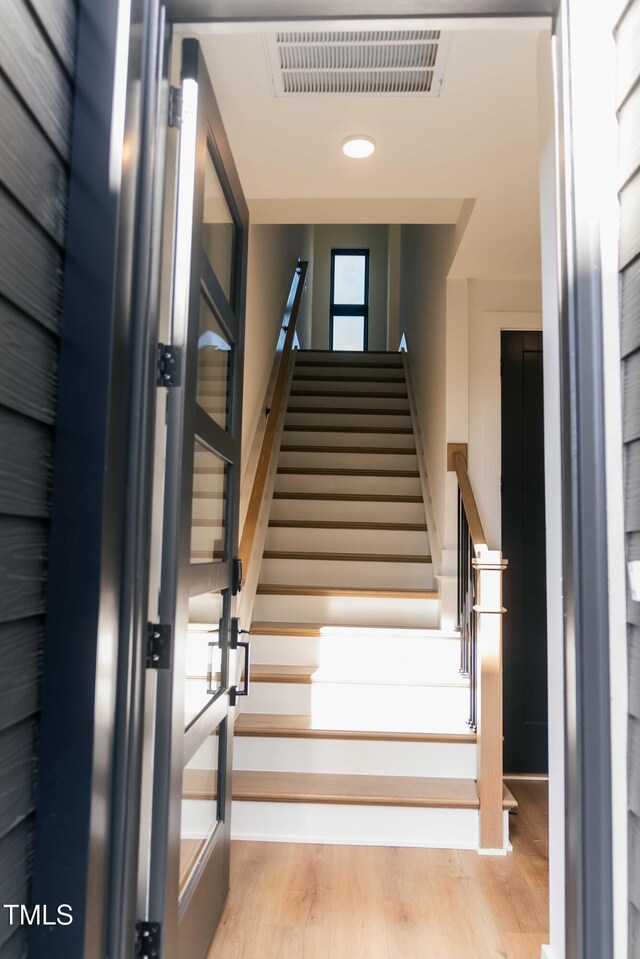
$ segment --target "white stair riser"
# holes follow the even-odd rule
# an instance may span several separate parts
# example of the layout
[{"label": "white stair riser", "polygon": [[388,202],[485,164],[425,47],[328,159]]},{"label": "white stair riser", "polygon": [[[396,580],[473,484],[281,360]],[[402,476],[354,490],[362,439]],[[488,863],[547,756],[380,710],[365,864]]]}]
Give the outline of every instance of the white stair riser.
[{"label": "white stair riser", "polygon": [[419,479],[414,477],[388,476],[372,476],[358,475],[352,476],[312,474],[287,474],[277,473],[275,491],[287,491],[321,493],[337,492],[366,495],[367,493],[398,496],[411,495],[415,496],[420,494],[420,486]]},{"label": "white stair riser", "polygon": [[[408,398],[394,395],[381,397],[372,397],[360,396],[356,394],[336,395],[331,391],[318,391],[324,395],[316,396],[300,395],[292,390],[288,404],[291,408],[302,407],[311,407],[320,411],[328,411],[333,407],[343,409],[401,410],[409,411]],[[364,390],[361,392],[374,392]]]},{"label": "white stair riser", "polygon": [[428,533],[421,531],[315,528],[269,527],[266,544],[266,550],[327,551],[342,553],[353,552],[357,553],[429,555],[429,544]]},{"label": "white stair riser", "polygon": [[329,560],[275,559],[263,559],[260,575],[262,583],[335,587],[345,586],[378,589],[433,589],[433,568],[431,563],[365,562],[340,561],[333,558]]},{"label": "white stair riser", "polygon": [[356,469],[418,470],[417,456],[413,455],[394,453],[392,449],[389,453],[377,453],[371,454],[339,452],[293,452],[281,451],[277,466],[282,467],[308,468],[312,467],[327,468]]},{"label": "white stair riser", "polygon": [[[299,392],[317,392],[330,395],[335,394],[343,395],[352,393],[356,394],[370,392],[380,393],[401,394],[407,398],[406,383],[393,380],[376,379],[375,374],[366,380],[360,380],[365,371],[356,371],[353,375],[359,378],[355,380],[350,380],[346,377],[329,381],[324,379],[302,380],[295,378],[292,382],[291,390],[292,394]],[[376,401],[378,397],[365,397],[366,401]]]},{"label": "white stair riser", "polygon": [[234,800],[232,812],[232,838],[259,841],[305,842],[331,844],[404,846],[428,848],[477,848],[478,836],[478,814],[476,809],[445,809],[381,806],[363,806],[335,804],[244,802]]},{"label": "white stair riser", "polygon": [[[405,382],[403,366],[393,368],[379,367],[371,367],[360,365],[343,363],[335,367],[329,367],[320,365],[304,366],[297,364],[294,373],[294,379],[302,376],[329,377],[349,381],[351,377],[364,377],[371,378],[371,382],[377,384],[386,380],[402,379],[402,383],[393,384],[401,389]],[[320,380],[325,386],[331,381]]]},{"label": "white stair riser", "polygon": [[431,640],[406,638],[391,632],[386,636],[352,635],[345,629],[333,635],[311,636],[251,636],[251,657],[254,664],[275,665],[309,665],[317,667],[317,677],[331,679],[337,676],[348,681],[357,679],[363,682],[410,682],[416,675],[430,682],[454,682],[459,678],[460,642],[454,639],[437,639]]},{"label": "white stair riser", "polygon": [[322,368],[330,370],[332,365],[350,365],[356,368],[361,368],[364,364],[368,369],[373,364],[379,364],[381,368],[389,368],[393,363],[399,370],[403,370],[401,354],[377,353],[373,351],[336,351],[306,350],[296,354],[296,369],[307,369],[304,363],[318,362],[320,364],[332,364]]},{"label": "white stair riser", "polygon": [[436,628],[438,624],[439,606],[437,598],[421,599],[401,599],[380,597],[264,595],[257,594],[252,617],[257,620],[268,620],[281,622],[322,623],[339,625],[422,628]]},{"label": "white stair riser", "polygon": [[325,410],[311,413],[299,413],[288,411],[286,417],[286,426],[307,425],[325,426],[329,428],[338,426],[364,428],[388,427],[397,428],[406,428],[411,426],[411,420],[409,414],[405,415],[367,413],[363,414],[343,413],[332,413]]},{"label": "white stair riser", "polygon": [[391,433],[337,432],[328,427],[326,430],[318,431],[291,430],[287,429],[283,433],[282,445],[303,445],[346,446],[364,446],[397,447],[404,448],[408,447],[415,448],[413,438],[410,434]]},{"label": "white stair riser", "polygon": [[236,736],[234,740],[234,769],[241,770],[363,775],[378,775],[476,778],[476,744],[454,743],[423,743],[314,739],[275,738]]},{"label": "white stair riser", "polygon": [[274,498],[272,502],[271,519],[320,519],[330,521],[419,523],[425,523],[425,510],[422,502],[396,502],[333,500],[325,500]]},{"label": "white stair riser", "polygon": [[249,695],[243,702],[243,712],[303,715],[311,715],[315,723],[324,728],[413,732],[456,733],[468,733],[469,691],[464,687],[455,687],[326,683],[300,684],[253,683]]}]

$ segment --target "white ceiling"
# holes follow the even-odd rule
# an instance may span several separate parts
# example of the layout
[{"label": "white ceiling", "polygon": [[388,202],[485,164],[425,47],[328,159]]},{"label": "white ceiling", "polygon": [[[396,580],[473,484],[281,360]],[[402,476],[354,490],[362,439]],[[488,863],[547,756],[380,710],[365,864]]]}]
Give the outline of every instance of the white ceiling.
[{"label": "white ceiling", "polygon": [[[476,201],[454,264],[453,275],[486,278],[530,278],[539,276],[537,100],[537,29],[453,31],[440,98],[274,97],[264,35],[246,32],[200,36],[203,50],[230,143],[254,222],[456,222],[466,197]],[[342,156],[340,142],[352,133],[365,133],[376,140],[377,150],[372,157],[358,162]]]}]

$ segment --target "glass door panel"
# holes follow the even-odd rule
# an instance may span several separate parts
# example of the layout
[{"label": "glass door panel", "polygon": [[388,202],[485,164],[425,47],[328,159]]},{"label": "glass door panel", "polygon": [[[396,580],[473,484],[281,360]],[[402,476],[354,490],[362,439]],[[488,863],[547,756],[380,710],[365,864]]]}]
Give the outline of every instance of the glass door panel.
[{"label": "glass door panel", "polygon": [[233,260],[235,235],[235,225],[231,214],[210,152],[208,152],[205,172],[204,189],[203,248],[213,271],[228,301],[232,303]]},{"label": "glass door panel", "polygon": [[362,316],[343,316],[337,315],[333,317],[333,342],[332,349],[342,351],[363,351],[365,347],[364,336],[365,338],[365,318]]},{"label": "glass door panel", "polygon": [[200,405],[216,423],[224,429],[228,429],[229,383],[231,372],[232,343],[203,296],[200,309],[197,374],[197,400]]},{"label": "glass door panel", "polygon": [[179,891],[182,898],[195,872],[202,856],[218,825],[224,819],[224,811],[220,801],[221,793],[219,782],[221,765],[220,756],[226,719],[217,725],[191,758],[186,762],[183,773],[182,790],[180,846],[180,872]]},{"label": "glass door panel", "polygon": [[185,730],[211,705],[213,699],[221,688],[222,676],[223,636],[224,625],[221,621],[223,616],[223,595],[219,593],[211,593],[196,597],[192,597],[189,602],[189,612],[190,620],[187,628],[185,662]]},{"label": "glass door panel", "polygon": [[366,256],[362,254],[342,255],[337,253],[334,258],[334,281],[333,302],[337,304],[352,305],[364,304],[366,300],[365,294],[366,282]]},{"label": "glass door panel", "polygon": [[228,465],[225,461],[210,450],[197,438],[194,445],[194,470],[192,499],[191,564],[209,563],[226,559],[226,526]]}]

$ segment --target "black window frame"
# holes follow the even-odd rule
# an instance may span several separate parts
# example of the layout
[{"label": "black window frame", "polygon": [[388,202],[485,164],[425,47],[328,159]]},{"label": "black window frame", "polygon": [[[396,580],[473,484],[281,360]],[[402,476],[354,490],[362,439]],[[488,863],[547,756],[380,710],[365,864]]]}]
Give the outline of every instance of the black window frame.
[{"label": "black window frame", "polygon": [[[333,351],[334,327],[334,316],[364,316],[364,327],[362,352],[366,352],[368,348],[369,293],[369,280],[370,248],[331,248],[330,292],[329,329],[329,349]],[[338,304],[334,302],[335,274],[335,262],[336,256],[364,256],[365,262],[364,302],[360,304]]]}]

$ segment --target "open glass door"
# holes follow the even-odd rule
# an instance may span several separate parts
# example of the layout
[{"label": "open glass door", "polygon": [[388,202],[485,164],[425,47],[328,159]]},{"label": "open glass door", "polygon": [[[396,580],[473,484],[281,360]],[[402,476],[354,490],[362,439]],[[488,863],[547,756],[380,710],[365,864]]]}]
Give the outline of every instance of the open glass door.
[{"label": "open glass door", "polygon": [[233,617],[240,576],[237,561],[244,301],[248,213],[198,42],[183,40],[181,90],[175,102],[180,124],[170,345],[164,346],[164,372],[168,385],[165,482],[158,656],[163,656],[162,641],[167,631],[172,654],[169,668],[158,670],[149,879],[149,916],[162,918],[162,955],[183,959],[204,958],[223,907],[229,884],[232,736],[236,668]]}]

